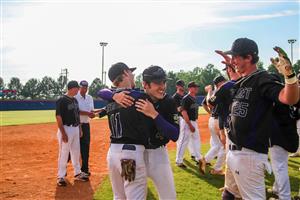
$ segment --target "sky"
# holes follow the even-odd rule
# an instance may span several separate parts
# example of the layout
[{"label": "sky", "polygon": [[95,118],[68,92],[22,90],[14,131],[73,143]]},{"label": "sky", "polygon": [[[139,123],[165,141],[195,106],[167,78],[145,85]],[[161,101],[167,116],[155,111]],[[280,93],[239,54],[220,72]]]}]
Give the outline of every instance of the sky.
[{"label": "sky", "polygon": [[[98,42],[107,42],[108,44],[104,49],[104,67],[106,72],[113,63],[124,62],[130,67],[137,67],[135,74],[139,74],[147,67],[151,65],[158,65],[169,71],[191,70],[195,67],[204,67],[209,63],[214,64],[218,69],[222,68],[221,57],[214,53],[216,49],[229,50],[234,40],[241,37],[246,37],[254,40],[258,43],[260,59],[266,68],[270,63],[269,58],[277,55],[271,47],[279,46],[286,50],[290,56],[291,45],[286,40],[291,39],[298,40],[294,45],[294,61],[300,59],[299,36],[299,27],[300,1],[293,0],[279,1],[270,0],[266,1],[208,0],[204,1],[126,1],[92,1],[88,0],[82,1],[9,1],[1,0],[1,76],[7,84],[12,77],[18,77],[24,85],[31,78],[40,78],[47,76],[57,79],[62,69],[67,68],[69,72],[69,80],[86,80],[90,82],[97,77],[101,78],[102,60],[102,49]],[[107,76],[107,84],[111,85]]]}]

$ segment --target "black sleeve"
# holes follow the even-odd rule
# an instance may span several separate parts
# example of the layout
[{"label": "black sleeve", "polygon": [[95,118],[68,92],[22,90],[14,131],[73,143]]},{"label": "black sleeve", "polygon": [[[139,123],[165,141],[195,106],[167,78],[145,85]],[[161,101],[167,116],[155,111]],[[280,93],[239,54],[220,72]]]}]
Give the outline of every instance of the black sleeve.
[{"label": "black sleeve", "polygon": [[222,99],[224,95],[224,89],[222,86],[220,89],[216,91],[214,95],[208,100],[209,104],[212,104],[210,105],[215,106],[221,102],[222,102]]},{"label": "black sleeve", "polygon": [[187,97],[185,98],[183,98],[182,102],[182,106],[183,110],[186,110],[186,112],[189,108],[190,110],[191,103],[190,99]]},{"label": "black sleeve", "polygon": [[61,98],[57,100],[56,103],[56,116],[61,116],[63,108],[61,107],[63,107],[63,103],[62,98]]},{"label": "black sleeve", "polygon": [[278,99],[280,91],[284,88],[284,87],[285,86],[275,80],[270,74],[266,73],[259,79],[259,91],[261,96],[266,98],[274,102],[280,103],[279,98]]}]

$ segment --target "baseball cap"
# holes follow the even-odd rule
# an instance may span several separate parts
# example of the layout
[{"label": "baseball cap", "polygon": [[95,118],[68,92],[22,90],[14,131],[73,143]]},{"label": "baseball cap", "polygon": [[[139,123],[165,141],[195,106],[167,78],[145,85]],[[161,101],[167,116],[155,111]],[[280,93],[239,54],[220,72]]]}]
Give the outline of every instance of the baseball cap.
[{"label": "baseball cap", "polygon": [[69,82],[68,82],[67,86],[68,90],[74,88],[79,88],[78,82],[74,80],[73,80]]},{"label": "baseball cap", "polygon": [[199,87],[199,85],[198,85],[193,81],[192,81],[188,83],[188,88],[195,87]]},{"label": "baseball cap", "polygon": [[216,85],[221,82],[225,81],[227,80],[223,77],[225,76],[219,75],[221,76],[218,76],[213,79],[213,83]]},{"label": "baseball cap", "polygon": [[167,76],[165,71],[160,67],[159,66],[155,66],[151,65],[151,66],[145,69],[142,74],[143,80],[143,81],[150,82],[159,83],[167,80]]},{"label": "baseball cap", "polygon": [[185,84],[183,80],[180,80],[176,81],[176,86],[179,86],[184,87],[185,85]]},{"label": "baseball cap", "polygon": [[233,55],[244,55],[251,54],[258,55],[258,47],[255,41],[252,40],[247,38],[239,38],[235,40],[232,45],[231,50],[223,52],[226,54]]},{"label": "baseball cap", "polygon": [[83,87],[88,87],[88,82],[86,80],[83,80],[78,84]]},{"label": "baseball cap", "polygon": [[117,63],[112,65],[109,70],[108,72],[108,76],[111,81],[113,82],[118,76],[123,74],[124,72],[124,70],[130,70],[132,72],[137,68],[129,68],[125,63],[119,62]]}]

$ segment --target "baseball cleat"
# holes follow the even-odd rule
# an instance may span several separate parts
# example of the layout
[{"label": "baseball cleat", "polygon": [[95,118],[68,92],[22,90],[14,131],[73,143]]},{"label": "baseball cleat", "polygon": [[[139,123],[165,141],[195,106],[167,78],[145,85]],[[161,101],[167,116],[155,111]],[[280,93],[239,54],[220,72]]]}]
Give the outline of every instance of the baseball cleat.
[{"label": "baseball cleat", "polygon": [[225,175],[224,171],[222,170],[218,170],[212,169],[210,172],[210,174],[215,175],[221,175],[221,176]]},{"label": "baseball cleat", "polygon": [[68,185],[67,184],[64,178],[58,178],[57,182],[57,186],[63,187]]},{"label": "baseball cleat", "polygon": [[76,175],[75,176],[75,180],[79,181],[83,181],[84,182],[89,180],[89,177],[83,172],[80,173]]},{"label": "baseball cleat", "polygon": [[201,174],[205,174],[206,168],[206,163],[205,158],[203,158],[199,160],[199,170]]},{"label": "baseball cleat", "polygon": [[186,165],[185,165],[182,163],[177,163],[176,165],[181,168],[187,168]]},{"label": "baseball cleat", "polygon": [[292,153],[294,154],[290,154],[289,157],[300,157],[300,153]]}]

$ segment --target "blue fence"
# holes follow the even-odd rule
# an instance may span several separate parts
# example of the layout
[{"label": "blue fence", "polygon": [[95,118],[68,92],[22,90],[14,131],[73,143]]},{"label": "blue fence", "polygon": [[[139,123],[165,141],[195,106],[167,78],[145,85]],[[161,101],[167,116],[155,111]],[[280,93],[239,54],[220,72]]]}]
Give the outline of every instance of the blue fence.
[{"label": "blue fence", "polygon": [[[4,111],[23,110],[54,110],[55,108],[55,101],[47,100],[21,100],[23,101],[17,100],[1,100],[0,103],[0,111]],[[94,107],[97,108],[101,108],[105,106],[106,104],[106,102],[101,100],[94,100]],[[200,105],[202,101],[204,97],[204,96],[197,96],[197,101]]]}]

